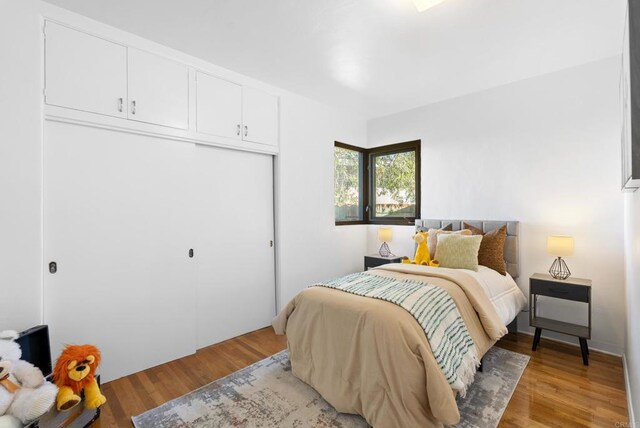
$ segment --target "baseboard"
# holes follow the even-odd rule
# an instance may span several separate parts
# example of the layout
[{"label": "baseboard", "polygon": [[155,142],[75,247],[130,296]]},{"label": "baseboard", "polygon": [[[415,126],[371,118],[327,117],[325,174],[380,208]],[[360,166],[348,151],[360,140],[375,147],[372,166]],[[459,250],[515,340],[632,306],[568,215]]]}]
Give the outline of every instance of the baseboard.
[{"label": "baseboard", "polygon": [[[589,349],[595,351],[605,354],[623,358],[623,352],[618,353],[603,349],[599,346],[597,342],[589,341]],[[544,336],[544,330],[542,338],[546,340],[553,341],[568,345],[570,346],[579,347],[577,340],[573,341],[564,340],[560,338],[554,337],[550,337]],[[518,330],[518,333],[525,334],[525,335],[534,336],[534,332],[532,332],[525,330]]]},{"label": "baseboard", "polygon": [[623,365],[625,384],[626,393],[628,410],[629,414],[629,427],[637,427],[635,419],[631,389],[628,372],[627,366],[626,353],[623,353],[622,357],[623,361]]}]

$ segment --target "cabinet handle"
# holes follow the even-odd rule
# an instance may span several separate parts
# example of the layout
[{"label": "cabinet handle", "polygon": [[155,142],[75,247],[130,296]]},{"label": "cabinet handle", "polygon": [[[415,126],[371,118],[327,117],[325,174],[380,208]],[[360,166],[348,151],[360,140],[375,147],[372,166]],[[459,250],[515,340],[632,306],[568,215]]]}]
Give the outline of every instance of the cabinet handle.
[{"label": "cabinet handle", "polygon": [[123,98],[119,98],[118,101],[118,111],[121,112],[123,111]]},{"label": "cabinet handle", "polygon": [[245,137],[248,136],[248,127],[246,124],[244,127],[244,135]]},{"label": "cabinet handle", "polygon": [[134,116],[136,113],[136,102],[134,99],[132,102],[132,107],[131,111]]},{"label": "cabinet handle", "polygon": [[237,135],[239,136],[241,132],[241,125],[239,124],[237,124]]}]

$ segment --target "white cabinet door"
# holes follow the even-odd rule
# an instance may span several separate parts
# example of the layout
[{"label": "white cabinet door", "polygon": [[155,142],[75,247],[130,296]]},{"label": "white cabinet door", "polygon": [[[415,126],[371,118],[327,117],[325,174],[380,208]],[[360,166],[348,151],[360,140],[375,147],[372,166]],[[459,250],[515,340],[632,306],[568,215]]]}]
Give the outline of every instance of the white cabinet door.
[{"label": "white cabinet door", "polygon": [[197,260],[198,266],[197,301],[198,326],[197,335],[197,347],[201,348],[269,325],[275,313],[275,292],[274,249],[271,245],[274,238],[272,156],[204,146],[196,146],[194,174],[196,178],[197,205],[195,218],[198,232]]},{"label": "white cabinet door", "polygon": [[126,117],[127,75],[127,48],[123,46],[47,21],[45,28],[45,100],[47,104],[118,117]]},{"label": "white cabinet door", "polygon": [[278,124],[279,120],[278,109],[278,97],[256,89],[244,86],[243,89],[243,139],[247,141],[275,146],[278,146]]},{"label": "white cabinet door", "polygon": [[[44,282],[44,318],[50,329],[53,356],[58,355],[64,343],[93,343],[101,349],[103,358],[101,369],[104,381],[115,379],[195,352],[196,321],[195,308],[196,258],[189,258],[188,250],[194,247],[192,196],[193,181],[192,171],[194,148],[192,144],[54,122],[46,122],[44,149],[44,260],[46,264]],[[49,273],[49,262],[57,263],[57,273]]]},{"label": "white cabinet door", "polygon": [[188,129],[189,100],[188,71],[187,66],[162,57],[132,48],[128,48],[128,71],[129,119],[181,129]]},{"label": "white cabinet door", "polygon": [[242,109],[242,86],[202,73],[198,72],[196,75],[197,95],[197,131],[201,133],[237,139],[241,139]]}]

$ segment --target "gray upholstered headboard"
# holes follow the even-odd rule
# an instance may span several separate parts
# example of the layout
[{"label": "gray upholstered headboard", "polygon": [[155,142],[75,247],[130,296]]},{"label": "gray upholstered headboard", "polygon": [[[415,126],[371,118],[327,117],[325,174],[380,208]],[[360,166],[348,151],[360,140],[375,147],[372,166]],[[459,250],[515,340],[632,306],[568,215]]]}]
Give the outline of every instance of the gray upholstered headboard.
[{"label": "gray upholstered headboard", "polygon": [[520,273],[519,252],[519,222],[515,221],[497,221],[475,220],[446,220],[424,219],[415,220],[416,230],[425,230],[431,228],[441,228],[451,224],[454,231],[462,229],[462,223],[464,222],[480,229],[485,233],[507,224],[507,236],[505,244],[504,258],[506,263],[506,267],[507,271],[514,279],[518,277]]}]

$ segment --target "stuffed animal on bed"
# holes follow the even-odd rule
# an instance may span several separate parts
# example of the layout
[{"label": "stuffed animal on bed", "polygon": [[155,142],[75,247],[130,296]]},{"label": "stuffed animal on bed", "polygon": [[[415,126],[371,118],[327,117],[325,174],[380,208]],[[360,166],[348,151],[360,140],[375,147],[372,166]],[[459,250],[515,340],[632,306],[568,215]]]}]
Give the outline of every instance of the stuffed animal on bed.
[{"label": "stuffed animal on bed", "polygon": [[435,260],[431,261],[429,250],[427,244],[428,232],[417,232],[413,237],[413,238],[417,245],[416,251],[413,261],[407,257],[403,257],[402,263],[409,264],[414,264],[430,266],[435,267],[439,267],[439,262]]},{"label": "stuffed animal on bed", "polygon": [[81,393],[84,392],[85,404],[85,408],[97,408],[106,402],[106,398],[101,392],[95,377],[96,370],[100,362],[101,356],[100,351],[94,345],[68,345],[64,349],[61,355],[56,362],[54,373],[54,381],[58,387],[59,391],[56,402],[58,410],[67,410],[77,405],[81,400]]}]

